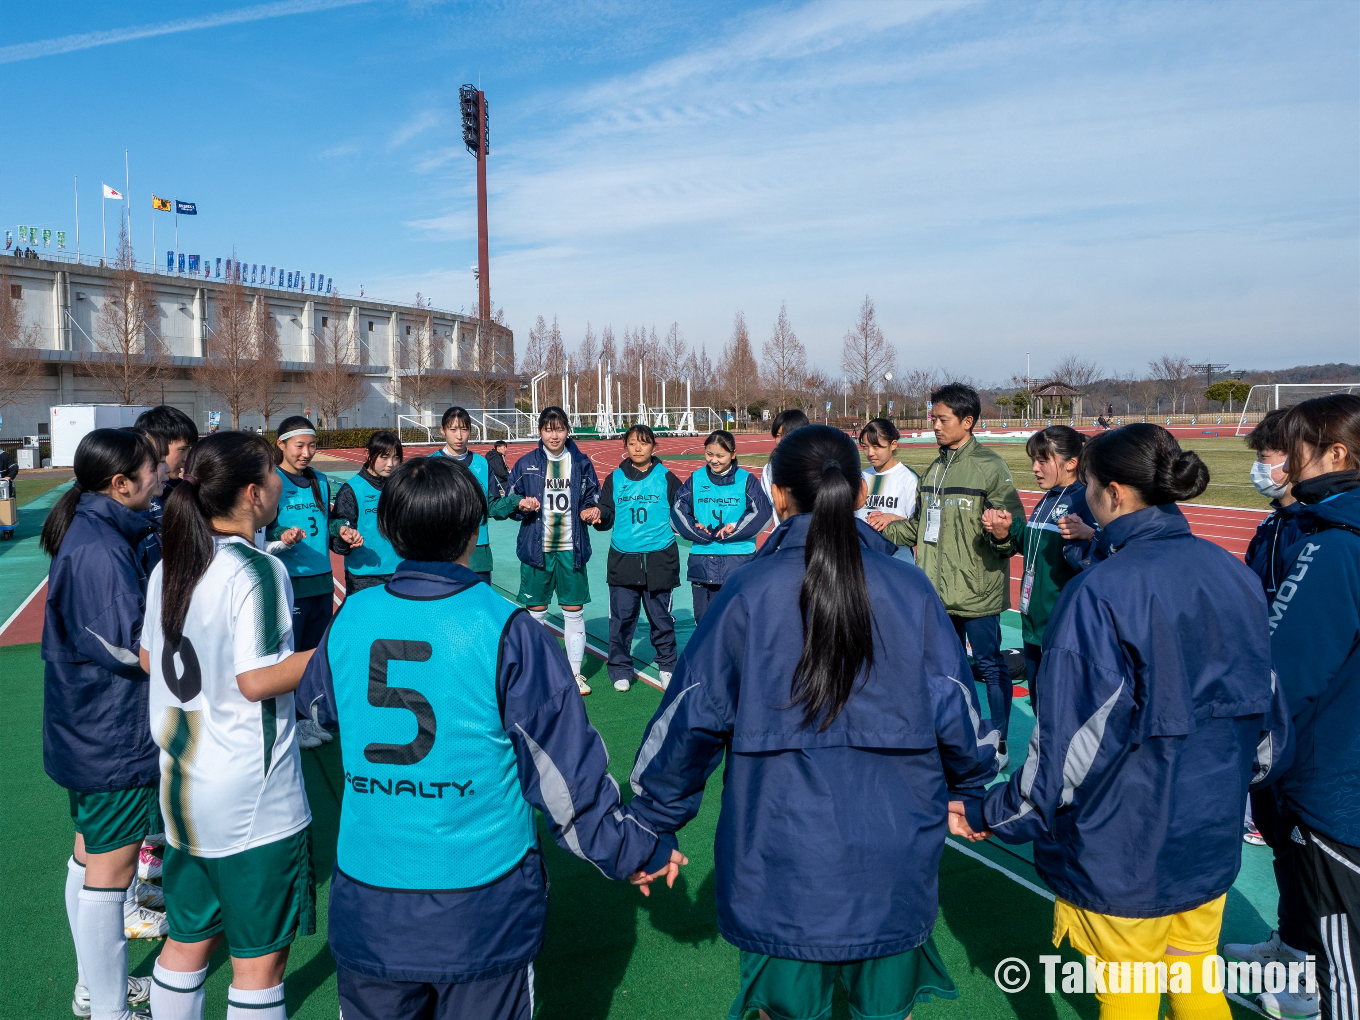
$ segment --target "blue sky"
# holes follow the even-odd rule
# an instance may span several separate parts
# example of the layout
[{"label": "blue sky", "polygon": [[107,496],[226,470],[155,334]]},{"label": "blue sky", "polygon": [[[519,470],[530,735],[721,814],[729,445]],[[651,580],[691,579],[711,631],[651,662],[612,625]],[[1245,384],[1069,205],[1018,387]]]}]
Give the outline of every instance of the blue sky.
[{"label": "blue sky", "polygon": [[[72,175],[80,175],[82,247],[98,246],[99,180],[122,187],[124,148],[131,150],[134,241],[141,259],[150,255],[150,192],[198,202],[201,215],[181,226],[181,249],[329,273],[343,290],[408,300],[419,290],[447,309],[472,305],[475,252],[474,164],[459,140],[457,86],[480,80],[491,104],[492,291],[522,340],[536,315],[559,316],[570,345],[592,324],[679,323],[687,339],[716,353],[740,308],[762,341],[783,302],[816,364],[837,375],[840,339],[868,292],[904,368],[932,366],[994,380],[1081,350],[1109,371],[1137,369],[1164,352],[1258,368],[1360,358],[1360,6],[1353,3],[822,3],[526,4],[294,0],[254,5],[180,2],[168,21],[166,4],[9,4],[0,34],[0,222],[74,230]],[[167,249],[170,217],[158,213],[157,248]]]}]

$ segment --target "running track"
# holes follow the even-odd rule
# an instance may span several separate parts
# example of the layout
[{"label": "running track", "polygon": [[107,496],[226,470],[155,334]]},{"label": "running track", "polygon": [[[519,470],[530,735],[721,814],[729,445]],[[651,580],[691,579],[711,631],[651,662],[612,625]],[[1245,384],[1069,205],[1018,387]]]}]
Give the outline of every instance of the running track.
[{"label": "running track", "polygon": [[[1256,526],[1265,517],[1265,511],[1196,504],[1180,504],[1194,533],[1223,547],[1241,559]],[[36,642],[41,638],[45,592],[45,581],[0,629],[0,646]],[[581,447],[590,457],[601,477],[618,466],[623,457],[619,440],[605,441],[582,441]],[[660,437],[657,452],[661,455],[702,454],[702,437]],[[773,438],[740,436],[739,451],[765,454],[773,448]],[[1018,605],[1022,565],[1018,556],[1011,559],[1011,605]],[[668,466],[682,481],[704,462],[697,460],[671,461]],[[365,456],[363,450],[329,450],[324,454],[362,465]],[[343,599],[343,569],[339,557],[332,556],[337,581],[336,603]],[[532,447],[526,444],[514,444],[506,452],[507,463],[512,464]],[[1032,509],[1041,493],[1022,489],[1020,495],[1027,512]],[[478,443],[472,447],[481,453],[490,448]],[[413,455],[428,452],[407,447]],[[1191,434],[1192,430],[1187,428],[1173,430]],[[1194,434],[1209,430],[1193,429]]]}]

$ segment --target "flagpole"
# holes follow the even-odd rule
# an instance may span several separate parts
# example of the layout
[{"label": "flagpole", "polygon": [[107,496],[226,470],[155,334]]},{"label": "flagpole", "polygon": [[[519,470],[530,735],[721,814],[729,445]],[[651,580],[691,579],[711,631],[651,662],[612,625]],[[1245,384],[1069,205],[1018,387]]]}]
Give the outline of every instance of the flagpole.
[{"label": "flagpole", "polygon": [[178,199],[171,199],[174,203],[175,245],[175,256],[176,260],[175,265],[177,271],[179,247],[178,246],[178,229],[177,225],[178,217]]},{"label": "flagpole", "polygon": [[75,204],[77,254],[77,265],[80,265],[80,235],[79,224],[78,201],[78,175],[73,177],[73,181]]},{"label": "flagpole", "polygon": [[129,248],[133,248],[131,233],[132,208],[130,186],[130,167],[128,154],[128,150],[125,148],[125,191],[124,198],[127,217],[127,228]]},{"label": "flagpole", "polygon": [[[103,264],[107,266],[107,243],[106,220],[106,200],[101,197],[101,225],[103,241]],[[101,196],[103,186],[101,181]]]},{"label": "flagpole", "polygon": [[158,274],[158,258],[155,243],[155,221],[154,214],[155,210],[153,204],[153,210],[151,214],[152,238],[152,264],[153,274]]}]

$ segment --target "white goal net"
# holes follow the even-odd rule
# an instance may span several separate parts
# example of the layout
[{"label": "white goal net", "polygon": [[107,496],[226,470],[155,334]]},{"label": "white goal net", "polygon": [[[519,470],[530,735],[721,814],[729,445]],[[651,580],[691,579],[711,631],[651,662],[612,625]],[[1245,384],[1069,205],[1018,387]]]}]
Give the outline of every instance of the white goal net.
[{"label": "white goal net", "polygon": [[1360,395],[1360,382],[1347,383],[1297,384],[1265,384],[1253,385],[1243,406],[1235,434],[1239,436],[1251,431],[1260,416],[1272,410],[1290,407],[1307,399],[1341,393]]}]

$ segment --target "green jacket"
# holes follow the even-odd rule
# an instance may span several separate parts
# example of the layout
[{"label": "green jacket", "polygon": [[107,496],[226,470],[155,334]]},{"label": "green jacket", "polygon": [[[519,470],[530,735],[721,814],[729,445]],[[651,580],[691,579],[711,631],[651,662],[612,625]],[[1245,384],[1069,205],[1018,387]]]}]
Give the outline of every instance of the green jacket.
[{"label": "green jacket", "polygon": [[[1023,521],[1024,511],[1005,460],[970,437],[958,450],[943,449],[923,474],[917,509],[910,519],[889,524],[882,534],[899,546],[916,546],[916,562],[927,574],[950,615],[973,618],[997,615],[1009,607],[1009,559],[1019,551],[1011,537],[998,541],[982,525],[983,510],[990,508],[1006,509]],[[941,515],[937,542],[925,541],[928,508],[938,505]]]},{"label": "green jacket", "polygon": [[1021,599],[1023,604],[1024,571],[1033,571],[1033,578],[1028,606],[1018,607],[1022,615],[1022,639],[1025,644],[1041,646],[1049,617],[1064,586],[1075,576],[1103,555],[1095,551],[1098,542],[1065,541],[1057,529],[1063,516],[1076,515],[1099,532],[1098,527],[1086,504],[1084,484],[1074,483],[1067,486],[1055,487],[1044,494],[1027,519],[1015,516],[1010,530],[1010,538],[1023,557]]}]

